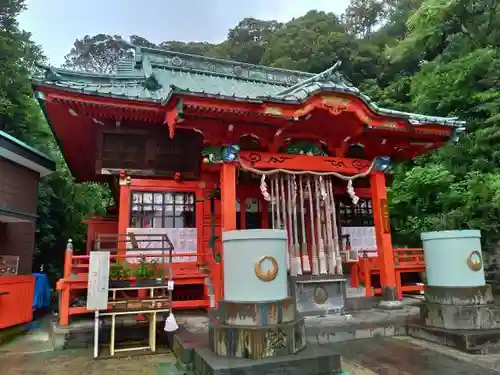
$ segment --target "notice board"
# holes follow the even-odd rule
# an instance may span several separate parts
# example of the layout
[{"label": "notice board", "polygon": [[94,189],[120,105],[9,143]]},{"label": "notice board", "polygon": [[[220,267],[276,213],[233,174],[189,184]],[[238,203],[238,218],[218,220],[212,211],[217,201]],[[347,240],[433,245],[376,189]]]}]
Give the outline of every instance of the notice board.
[{"label": "notice board", "polygon": [[89,311],[100,310],[107,310],[108,306],[109,280],[110,257],[110,253],[106,251],[92,251],[90,254],[87,299],[87,308]]}]

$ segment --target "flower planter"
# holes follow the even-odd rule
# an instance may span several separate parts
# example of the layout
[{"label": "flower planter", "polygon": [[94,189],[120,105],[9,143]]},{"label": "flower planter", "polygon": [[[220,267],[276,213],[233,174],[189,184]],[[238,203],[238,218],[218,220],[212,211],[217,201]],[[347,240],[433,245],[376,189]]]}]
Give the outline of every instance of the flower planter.
[{"label": "flower planter", "polygon": [[131,281],[127,280],[110,280],[109,285],[112,288],[121,288],[130,287],[131,285]]},{"label": "flower planter", "polygon": [[145,287],[150,286],[163,285],[163,281],[160,279],[137,279],[135,285],[138,287]]}]

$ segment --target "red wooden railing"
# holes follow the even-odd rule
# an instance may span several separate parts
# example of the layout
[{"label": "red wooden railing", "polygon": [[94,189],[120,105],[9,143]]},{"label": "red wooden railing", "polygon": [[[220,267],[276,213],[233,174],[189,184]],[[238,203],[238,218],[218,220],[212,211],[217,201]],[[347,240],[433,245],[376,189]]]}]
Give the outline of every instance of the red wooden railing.
[{"label": "red wooden railing", "polygon": [[[411,249],[394,249],[393,254],[396,276],[396,288],[397,296],[400,300],[405,292],[414,292],[423,290],[423,285],[403,285],[401,279],[401,273],[417,272],[425,272],[425,265],[423,249],[415,248]],[[380,274],[380,265],[378,257],[374,257],[360,256],[358,262],[353,265],[351,269],[351,282],[352,286],[358,288],[363,283],[365,290],[366,296],[372,296],[383,293],[380,288],[373,288],[371,280],[372,275]],[[369,254],[377,253],[377,250],[369,250],[364,253]]]},{"label": "red wooden railing", "polygon": [[[89,312],[85,306],[71,306],[72,297],[78,292],[85,292],[87,288],[90,255],[75,255],[70,240],[65,252],[64,269],[64,273],[63,278],[58,281],[55,288],[60,292],[59,303],[59,321],[60,325],[68,325],[70,316],[84,314]],[[220,300],[220,293],[221,289],[220,280],[221,265],[215,261],[211,253],[205,253],[199,252],[195,254],[191,253],[174,253],[173,258],[184,257],[196,257],[197,260],[193,262],[184,262],[172,263],[172,277],[176,286],[183,285],[203,285],[206,277],[210,277],[213,285],[216,296],[216,301]],[[208,308],[209,304],[209,300],[205,286],[205,291],[203,299],[188,299],[174,300],[172,304],[174,309],[189,309]],[[112,262],[119,259],[124,260],[131,258],[138,258],[137,249],[135,254],[128,254],[124,251],[111,253],[110,258]],[[168,264],[170,255],[166,252],[165,254],[140,254],[147,258],[165,258],[165,275],[168,275]],[[208,274],[203,272],[200,268],[200,264],[207,264]],[[130,280],[136,280],[132,276]],[[129,265],[133,268],[133,263]],[[102,249],[106,251],[110,249]]]}]

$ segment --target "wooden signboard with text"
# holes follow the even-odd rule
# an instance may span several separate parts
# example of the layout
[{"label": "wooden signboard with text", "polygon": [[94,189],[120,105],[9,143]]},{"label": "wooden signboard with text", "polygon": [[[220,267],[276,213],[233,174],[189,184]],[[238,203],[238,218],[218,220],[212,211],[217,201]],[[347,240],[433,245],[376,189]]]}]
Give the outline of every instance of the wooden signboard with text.
[{"label": "wooden signboard with text", "polygon": [[86,306],[89,311],[102,310],[108,310],[109,279],[110,257],[110,253],[107,251],[90,251],[87,298],[87,304]]},{"label": "wooden signboard with text", "polygon": [[390,225],[389,212],[387,199],[381,199],[380,201],[382,221],[383,232],[386,233],[390,233]]},{"label": "wooden signboard with text", "polygon": [[0,277],[5,276],[15,276],[18,274],[19,262],[19,257],[17,256],[4,255],[0,255]]},{"label": "wooden signboard with text", "polygon": [[199,178],[200,164],[200,157],[203,145],[203,136],[197,132],[181,129],[177,130],[174,139],[170,138],[167,130],[159,131],[124,130],[104,130],[98,145],[98,156],[96,164],[96,174],[118,174],[122,170],[126,171],[129,176],[153,176],[173,178],[177,172],[183,180],[195,180]]}]

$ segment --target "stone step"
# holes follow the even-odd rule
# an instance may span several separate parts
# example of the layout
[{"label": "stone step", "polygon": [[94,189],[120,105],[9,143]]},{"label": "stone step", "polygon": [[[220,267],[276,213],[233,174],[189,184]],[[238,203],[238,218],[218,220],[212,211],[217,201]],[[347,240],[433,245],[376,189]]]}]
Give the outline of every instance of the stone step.
[{"label": "stone step", "polygon": [[240,375],[269,374],[306,375],[327,375],[342,374],[340,355],[337,354],[329,348],[317,345],[308,345],[305,349],[295,354],[257,360],[229,358],[218,356],[206,348],[199,348],[195,349],[194,362],[194,373],[197,375],[225,375],[236,374]]},{"label": "stone step", "polygon": [[180,369],[175,363],[170,363],[166,364],[162,364],[158,365],[157,375],[194,375],[193,371]]},{"label": "stone step", "polygon": [[500,329],[476,330],[453,330],[442,328],[429,327],[423,324],[413,323],[408,324],[407,332],[408,336],[432,342],[459,350],[471,354],[489,354],[500,353]]}]

